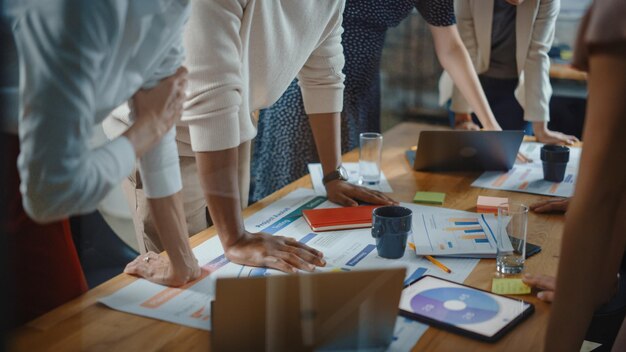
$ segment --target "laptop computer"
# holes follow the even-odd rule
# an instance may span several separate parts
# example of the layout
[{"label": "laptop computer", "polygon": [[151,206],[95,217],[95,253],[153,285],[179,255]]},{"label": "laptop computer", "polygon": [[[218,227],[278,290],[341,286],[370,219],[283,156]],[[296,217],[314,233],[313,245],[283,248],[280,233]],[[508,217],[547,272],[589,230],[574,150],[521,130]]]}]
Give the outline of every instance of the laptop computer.
[{"label": "laptop computer", "polygon": [[415,159],[413,166],[416,171],[499,171],[512,169],[520,146],[524,136],[523,131],[453,131],[422,131],[419,136],[418,144]]},{"label": "laptop computer", "polygon": [[264,277],[216,279],[216,299],[212,304],[212,328],[211,343],[213,351],[249,351],[253,350],[280,351],[349,350],[383,348],[391,344],[405,273],[405,268],[392,269],[318,273],[298,275],[281,275]]}]

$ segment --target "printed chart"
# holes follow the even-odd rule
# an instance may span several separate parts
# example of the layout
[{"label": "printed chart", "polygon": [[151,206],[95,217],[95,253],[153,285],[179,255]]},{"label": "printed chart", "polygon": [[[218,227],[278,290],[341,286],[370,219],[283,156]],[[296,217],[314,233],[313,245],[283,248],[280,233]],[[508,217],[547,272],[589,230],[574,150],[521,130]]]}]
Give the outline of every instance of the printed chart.
[{"label": "printed chart", "polygon": [[[495,257],[497,250],[497,243],[496,239],[497,219],[493,214],[482,214],[446,209],[421,206],[418,211],[414,211],[413,226],[413,241],[415,252],[419,255],[426,255],[449,256],[482,258],[487,257]],[[506,250],[512,250],[510,242],[502,244]]]},{"label": "printed chart", "polygon": [[[408,248],[403,258],[396,260],[391,260],[378,257],[374,242],[369,229],[362,229],[313,233],[301,215],[301,210],[311,208],[336,206],[309,190],[299,189],[252,216],[246,220],[246,228],[253,232],[264,231],[273,234],[293,237],[297,240],[323,252],[328,265],[319,271],[348,271],[372,268],[381,268],[404,267],[408,271],[404,282],[408,283],[426,274],[437,276],[462,283],[479,261],[475,259],[441,259],[452,270],[452,274],[446,273]],[[203,265],[203,275],[199,280],[179,288],[168,288],[140,279],[99,301],[113,309],[205,330],[210,330],[210,303],[214,296],[215,280],[221,277],[239,277],[283,275],[276,270],[238,265],[230,262],[225,257],[218,237],[213,237],[194,249],[197,258]],[[406,350],[413,346],[428,327],[424,324],[398,317],[395,332],[395,338],[389,350]],[[402,204],[408,207],[421,207],[411,204]]]},{"label": "printed chart", "polygon": [[540,149],[543,144],[530,142],[524,142],[520,148],[520,152],[532,159],[532,162],[524,164],[516,163],[512,169],[507,172],[493,171],[489,171],[482,174],[477,180],[471,184],[475,187],[522,192],[552,196],[569,197],[573,195],[580,160],[581,148],[570,148],[570,160],[568,163],[563,181],[559,183],[547,181],[543,180],[543,174],[542,163],[540,159]]}]

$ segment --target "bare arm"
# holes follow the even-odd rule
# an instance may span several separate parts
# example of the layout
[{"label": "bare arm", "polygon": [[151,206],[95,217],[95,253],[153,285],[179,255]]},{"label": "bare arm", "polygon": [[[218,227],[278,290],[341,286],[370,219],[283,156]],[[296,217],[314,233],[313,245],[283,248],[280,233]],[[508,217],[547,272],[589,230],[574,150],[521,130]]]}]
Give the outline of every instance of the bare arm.
[{"label": "bare arm", "polygon": [[253,234],[245,230],[242,217],[239,191],[238,168],[238,149],[242,146],[218,151],[197,152],[196,157],[201,184],[206,197],[212,219],[216,227],[227,258],[236,263],[254,266],[264,266],[288,272],[295,272],[299,269],[312,272],[316,267],[325,265],[322,253],[290,238],[262,233]]},{"label": "bare arm", "polygon": [[429,24],[429,28],[433,36],[437,56],[442,66],[451,76],[455,84],[469,103],[475,112],[484,128],[488,130],[502,130],[495,118],[490,108],[469,55],[460,37],[456,26],[436,27]]},{"label": "bare arm", "polygon": [[[323,113],[321,114],[311,114],[309,120],[322,166],[325,175],[336,169],[341,163],[340,134],[340,113]],[[351,184],[345,181],[335,180],[326,184],[326,188],[329,199],[334,202],[346,206],[358,206],[357,199],[368,203],[377,204],[394,204],[394,201],[383,193],[375,191],[362,187]]]},{"label": "bare arm", "polygon": [[183,208],[181,191],[173,195],[161,198],[148,199],[148,204],[150,211],[154,216],[154,222],[164,248],[168,256],[167,259],[152,252],[142,255],[126,266],[125,273],[140,276],[157,283],[170,286],[180,286],[200,276],[200,269],[191,249],[187,236],[188,231]]},{"label": "bare arm", "polygon": [[546,351],[579,349],[595,307],[607,299],[606,294],[611,290],[626,243],[626,224],[622,216],[626,211],[626,156],[623,152],[623,144],[626,139],[626,104],[622,96],[626,86],[626,47],[622,45],[619,49],[615,48],[610,52],[593,52],[590,60],[588,118],[584,133],[585,147],[582,155],[579,178],[576,186],[575,195],[569,207],[564,233],[555,296],[545,344]]}]

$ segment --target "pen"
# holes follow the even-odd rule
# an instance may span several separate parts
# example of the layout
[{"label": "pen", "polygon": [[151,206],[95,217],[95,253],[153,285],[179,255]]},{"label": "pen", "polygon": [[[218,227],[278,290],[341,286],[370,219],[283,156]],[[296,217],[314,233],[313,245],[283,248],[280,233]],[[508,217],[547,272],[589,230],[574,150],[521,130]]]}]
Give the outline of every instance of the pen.
[{"label": "pen", "polygon": [[433,257],[429,255],[425,255],[424,257],[432,263],[447,273],[451,273],[451,270],[442,263]]}]

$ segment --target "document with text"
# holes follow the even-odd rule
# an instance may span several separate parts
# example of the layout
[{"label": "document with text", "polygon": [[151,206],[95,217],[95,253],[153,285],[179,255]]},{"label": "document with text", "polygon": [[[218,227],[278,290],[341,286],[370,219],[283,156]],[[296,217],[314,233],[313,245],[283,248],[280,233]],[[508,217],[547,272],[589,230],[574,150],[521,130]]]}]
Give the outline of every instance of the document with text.
[{"label": "document with text", "polygon": [[[313,186],[314,190],[319,195],[324,196],[326,195],[326,191],[322,181],[324,174],[320,163],[313,163],[308,165],[308,168]],[[380,172],[380,182],[375,185],[363,185],[364,187],[385,193],[392,193],[393,191],[383,171]],[[359,163],[342,163],[348,174],[348,182],[354,184],[358,184],[359,180]]]},{"label": "document with text", "polygon": [[523,142],[520,148],[520,152],[531,159],[533,162],[525,163],[517,163],[508,171],[489,171],[485,172],[476,180],[471,184],[474,187],[512,191],[551,196],[569,197],[573,196],[579,165],[581,152],[581,148],[575,147],[570,147],[570,159],[567,165],[564,178],[562,182],[551,182],[543,179],[543,173],[542,162],[540,158],[540,150],[543,144],[532,142]]},{"label": "document with text", "polygon": [[[362,229],[314,233],[300,214],[303,209],[333,207],[337,206],[309,189],[298,189],[246,219],[246,229],[252,232],[262,232],[291,237],[323,252],[327,263],[326,267],[316,269],[323,272],[332,271],[348,271],[373,268],[386,268],[403,267],[407,269],[406,284],[426,274],[437,276],[462,283],[478,263],[478,259],[442,258],[441,261],[452,270],[451,274],[446,273],[424,258],[416,255],[414,251],[408,247],[403,258],[393,260],[381,258],[377,255],[375,242],[370,229]],[[214,297],[215,279],[222,277],[247,277],[277,275],[284,275],[280,272],[272,269],[244,266],[232,263],[225,258],[219,239],[215,236],[193,249],[203,271],[201,278],[180,288],[169,288],[139,279],[109,296],[103,298],[99,301],[113,309],[205,330],[210,330],[210,303]],[[427,329],[426,325],[400,317],[398,317],[395,329],[395,336],[389,350],[403,350],[410,349]],[[414,204],[402,204],[411,208]]]}]

